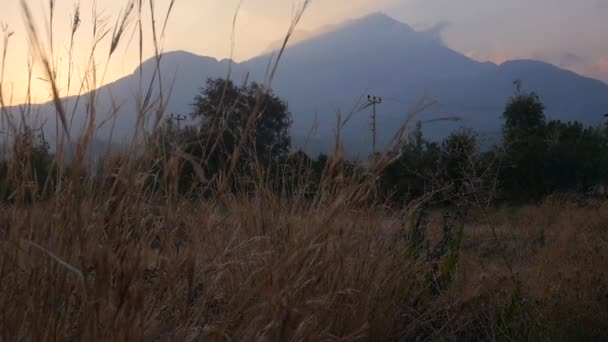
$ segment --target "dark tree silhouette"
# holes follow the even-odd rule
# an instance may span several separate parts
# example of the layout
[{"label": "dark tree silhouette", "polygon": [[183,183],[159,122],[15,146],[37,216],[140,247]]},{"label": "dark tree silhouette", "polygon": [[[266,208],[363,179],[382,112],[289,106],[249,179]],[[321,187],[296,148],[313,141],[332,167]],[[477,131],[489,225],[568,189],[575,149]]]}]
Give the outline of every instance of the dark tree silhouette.
[{"label": "dark tree silhouette", "polygon": [[245,160],[255,159],[260,162],[267,163],[283,160],[289,152],[291,143],[289,131],[291,117],[286,102],[256,83],[246,86],[238,87],[232,81],[219,78],[208,80],[206,86],[194,100],[192,117],[202,119],[201,130],[202,137],[206,138],[210,153],[215,153],[214,158],[222,164],[229,159],[243,135],[247,123],[251,116],[256,116],[250,136],[245,137],[244,153],[241,157]]},{"label": "dark tree silhouette", "polygon": [[478,162],[480,157],[480,152],[477,134],[473,131],[469,129],[461,129],[451,134],[443,142],[441,148],[441,155],[438,163],[441,169],[441,173],[442,183],[451,183],[454,187],[453,191],[459,194],[465,192],[464,186],[477,179]]},{"label": "dark tree silhouette", "polygon": [[538,95],[533,92],[522,92],[521,88],[521,84],[517,84],[516,95],[511,97],[502,116],[505,121],[503,128],[504,137],[506,145],[522,143],[522,141],[532,136],[543,137],[545,126],[545,116],[544,112],[545,108]]},{"label": "dark tree silhouette", "polygon": [[520,83],[516,83],[516,93],[507,104],[503,116],[504,121],[503,132],[503,142],[507,152],[507,156],[503,172],[503,189],[507,198],[511,200],[523,200],[539,198],[548,192],[546,161],[546,135],[545,108],[538,95],[533,92],[522,92]]}]

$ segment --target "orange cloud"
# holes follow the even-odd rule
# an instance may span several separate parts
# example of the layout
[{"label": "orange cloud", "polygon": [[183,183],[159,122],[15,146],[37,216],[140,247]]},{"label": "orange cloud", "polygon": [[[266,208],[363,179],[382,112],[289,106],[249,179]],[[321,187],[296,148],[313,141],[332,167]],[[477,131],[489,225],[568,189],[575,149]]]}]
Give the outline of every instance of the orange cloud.
[{"label": "orange cloud", "polygon": [[465,53],[466,56],[472,59],[482,62],[492,62],[496,64],[501,64],[507,61],[512,60],[518,58],[503,51],[493,51],[489,53],[484,53],[477,51],[470,51]]},{"label": "orange cloud", "polygon": [[599,60],[598,60],[596,64],[596,68],[599,69],[597,70],[603,74],[608,74],[608,58],[603,58]]}]

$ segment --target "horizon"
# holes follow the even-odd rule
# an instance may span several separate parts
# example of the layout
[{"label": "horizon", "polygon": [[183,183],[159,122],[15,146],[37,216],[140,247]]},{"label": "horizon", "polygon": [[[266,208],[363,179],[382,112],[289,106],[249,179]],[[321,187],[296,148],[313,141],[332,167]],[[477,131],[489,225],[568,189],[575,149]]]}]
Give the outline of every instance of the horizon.
[{"label": "horizon", "polygon": [[[393,0],[374,2],[367,0],[355,0],[348,5],[313,2],[297,29],[294,44],[300,37],[308,39],[346,22],[376,13],[382,13],[421,32],[427,33],[448,47],[476,61],[500,64],[513,60],[539,60],[576,73],[608,83],[608,47],[597,43],[603,33],[608,34],[608,28],[597,23],[594,18],[608,12],[607,3],[596,0],[586,0],[578,3],[579,12],[572,14],[574,20],[580,16],[585,17],[590,28],[586,33],[586,41],[577,34],[566,35],[554,28],[559,19],[573,9],[572,4],[562,3],[543,14],[546,21],[538,21],[536,31],[528,30],[520,23],[488,29],[470,14],[486,12],[485,20],[491,20],[502,8],[507,18],[513,10],[513,5],[505,3],[482,6],[475,0],[467,0],[466,4],[455,7],[443,0],[431,5],[415,0],[400,4]],[[183,51],[220,60],[230,58],[237,62],[242,62],[262,54],[285,33],[298,2],[293,0],[289,5],[275,0],[260,0],[243,3],[238,12],[234,35],[234,50],[231,57],[231,26],[240,1],[225,2],[209,1],[199,5],[189,1],[177,2],[168,23],[167,34],[163,47],[165,52]],[[7,24],[13,35],[9,42],[3,88],[5,94],[10,93],[14,105],[25,102],[25,90],[27,81],[22,78],[27,67],[28,49],[19,0],[9,0],[4,13],[0,15],[0,23]],[[131,44],[121,44],[117,58],[110,62],[105,80],[97,88],[130,75],[139,65],[133,36],[135,23],[131,22],[126,34]],[[56,1],[54,40],[56,48],[55,55],[58,65],[64,64],[70,14],[74,12],[72,2]],[[88,0],[80,1],[80,11],[83,24],[76,38],[75,73],[85,59],[89,34],[92,3]],[[50,97],[44,81],[39,80],[40,72],[34,68],[32,87],[32,103],[46,103]],[[109,19],[110,27],[127,1],[109,1],[97,10]],[[48,16],[42,4],[29,1],[34,17],[42,22]],[[216,13],[206,22],[193,20],[201,13]],[[153,56],[152,46],[144,46],[144,61]],[[168,2],[156,3],[158,13],[162,13]],[[530,16],[542,6],[535,4],[529,6]],[[200,39],[181,39],[187,34],[199,34]],[[539,48],[539,36],[544,36],[545,46]],[[97,60],[103,64],[103,52]],[[142,16],[142,20],[145,24],[150,19]],[[216,31],[209,35],[209,27]],[[63,96],[70,94],[64,89]],[[475,31],[489,31],[484,34]],[[268,10],[269,4],[275,6]],[[66,75],[58,74],[60,79]],[[475,10],[467,12],[467,8]]]}]

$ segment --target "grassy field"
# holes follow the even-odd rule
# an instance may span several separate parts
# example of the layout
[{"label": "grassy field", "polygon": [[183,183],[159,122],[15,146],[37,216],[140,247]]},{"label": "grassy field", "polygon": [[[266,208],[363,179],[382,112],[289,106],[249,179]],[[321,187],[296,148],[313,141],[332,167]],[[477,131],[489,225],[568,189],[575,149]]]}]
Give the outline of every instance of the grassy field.
[{"label": "grassy field", "polygon": [[[341,340],[492,340],[608,340],[608,203],[599,202],[580,207],[554,196],[537,205],[501,208],[487,207],[429,209],[417,202],[388,205],[374,196],[375,176],[391,162],[392,154],[380,155],[367,168],[364,177],[343,177],[339,149],[325,170],[322,184],[313,198],[303,192],[279,195],[259,183],[246,195],[228,190],[236,169],[232,166],[217,180],[215,196],[195,199],[176,196],[176,165],[193,161],[176,146],[160,158],[153,154],[142,123],[145,115],[162,114],[163,98],[157,111],[143,110],[150,104],[142,100],[132,148],[136,153],[109,154],[92,177],[85,153],[95,137],[96,106],[87,106],[89,121],[79,136],[68,136],[71,105],[63,101],[55,63],[57,56],[46,46],[34,19],[24,5],[26,25],[34,59],[48,84],[54,102],[58,133],[52,171],[42,180],[31,166],[39,161],[30,140],[33,129],[19,121],[0,80],[3,139],[1,187],[4,201],[0,210],[0,341],[149,340],[153,341],[236,340]],[[133,3],[118,17],[114,29],[107,25],[92,38],[108,41],[107,61],[89,60],[83,68],[80,91],[75,92],[93,104],[97,95],[84,85],[98,85],[96,67],[109,63],[129,26],[141,29],[142,4]],[[152,173],[150,163],[162,163],[167,171],[156,192],[150,192],[147,181]],[[249,117],[242,136],[248,134],[261,108],[258,102]],[[157,62],[160,66],[162,39],[153,39]],[[78,11],[72,20],[72,38],[79,28]],[[3,28],[5,54],[11,32]],[[242,154],[242,139],[233,154],[234,161]],[[271,64],[268,87],[279,63]],[[286,38],[292,33],[302,12],[298,12]],[[53,20],[46,20],[48,32],[53,32]],[[173,5],[171,0],[164,24]]]},{"label": "grassy field", "polygon": [[[230,198],[221,206],[205,203],[183,203],[153,204],[137,199],[138,193],[126,192],[122,198],[61,196],[34,206],[3,209],[0,267],[0,332],[5,340],[195,340],[202,339],[325,340],[408,340],[412,339],[435,340],[473,339],[490,340],[598,340],[606,338],[607,304],[608,206],[604,204],[591,208],[577,208],[555,203],[519,208],[501,209],[491,213],[488,221],[471,217],[464,230],[458,262],[450,282],[436,288],[429,283],[429,275],[440,273],[430,260],[412,257],[402,231],[408,226],[402,214],[380,208],[362,208],[337,201],[314,207],[288,205],[270,195],[249,199]],[[436,211],[431,214],[428,225],[430,245],[436,244],[441,234],[442,212]]]}]

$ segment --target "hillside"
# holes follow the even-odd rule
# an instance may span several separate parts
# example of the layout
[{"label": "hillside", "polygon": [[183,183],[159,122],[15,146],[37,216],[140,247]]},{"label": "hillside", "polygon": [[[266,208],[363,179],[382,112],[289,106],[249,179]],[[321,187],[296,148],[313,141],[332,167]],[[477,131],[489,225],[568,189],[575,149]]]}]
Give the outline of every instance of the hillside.
[{"label": "hillside", "polygon": [[[474,128],[483,133],[491,134],[499,129],[501,113],[505,103],[513,91],[512,82],[517,79],[523,80],[524,88],[536,91],[546,105],[548,117],[556,119],[579,120],[586,124],[597,124],[608,109],[608,85],[543,62],[528,60],[511,61],[500,65],[475,61],[449,48],[435,39],[379,12],[341,25],[292,45],[286,50],[273,85],[274,91],[288,101],[294,120],[293,133],[296,144],[301,146],[306,141],[313,141],[307,150],[317,152],[326,150],[332,138],[338,109],[346,115],[355,105],[360,97],[369,94],[381,96],[386,100],[379,108],[378,126],[380,143],[385,142],[404,119],[406,112],[425,96],[436,98],[440,103],[423,114],[422,119],[449,115],[462,117],[459,123],[437,123],[425,128],[425,133],[432,138],[440,138],[455,128],[462,125]],[[189,114],[192,100],[208,77],[221,77],[227,74],[229,60],[222,61],[181,51],[165,53],[161,66],[165,93],[171,91],[166,113]],[[113,104],[122,104],[117,116],[114,136],[122,141],[131,135],[135,121],[134,110],[140,72],[138,68],[131,74],[100,89],[99,106],[109,111]],[[368,134],[369,117],[366,111],[354,116],[343,132],[346,147],[352,153],[368,153],[369,143],[364,137]],[[241,63],[233,63],[232,77],[240,83],[248,72],[251,80],[262,80],[271,55],[263,55]],[[144,80],[149,80],[154,70],[154,60],[142,64]],[[307,139],[308,133],[316,119],[318,124],[316,136]],[[42,113],[51,113],[47,104],[37,108]],[[77,116],[74,130],[83,125]],[[107,136],[108,129],[100,131],[100,138]]]}]

